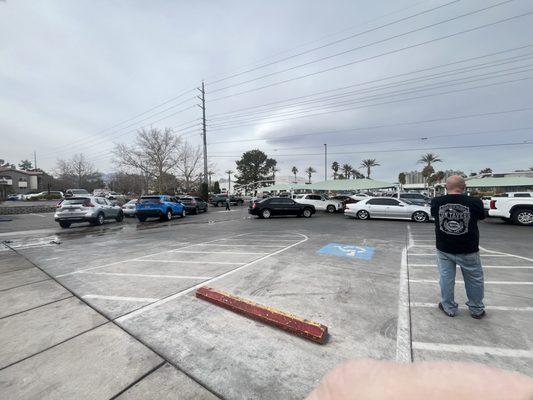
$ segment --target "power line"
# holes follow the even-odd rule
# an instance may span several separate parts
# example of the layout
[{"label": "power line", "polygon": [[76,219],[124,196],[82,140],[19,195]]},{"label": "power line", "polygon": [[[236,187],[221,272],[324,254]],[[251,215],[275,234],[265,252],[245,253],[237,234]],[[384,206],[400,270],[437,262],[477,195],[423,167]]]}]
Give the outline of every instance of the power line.
[{"label": "power line", "polygon": [[[316,96],[320,94],[328,93],[387,80],[403,76],[410,75],[425,71],[437,69],[454,64],[467,62],[475,59],[484,58],[494,55],[526,48],[533,45],[528,45],[516,48],[458,61],[411,71],[405,73],[393,75],[367,81],[360,82],[332,89],[324,90],[301,96],[294,97],[287,99],[266,103],[259,105],[246,107],[223,113],[215,114],[210,119],[210,121],[216,120],[220,117],[230,116],[235,113],[248,110],[286,103],[292,101]],[[530,58],[533,53],[527,53],[498,60],[494,60],[479,64],[462,67],[457,69],[444,71],[434,74],[426,75],[405,80],[388,83],[378,87],[390,87],[408,82],[437,77],[442,77],[457,72],[463,73],[485,68],[489,68],[510,63],[518,62]],[[284,107],[305,104],[311,101],[319,101],[317,100],[310,100],[303,102],[299,102],[282,106]],[[320,97],[317,99],[327,98],[329,97]],[[331,97],[338,95],[332,95]]]},{"label": "power line", "polygon": [[376,27],[354,34],[348,36],[302,52],[271,62],[240,72],[232,74],[223,78],[208,82],[208,86],[239,76],[285,61],[334,45],[360,36],[372,32],[388,27],[431,12],[459,2],[461,0],[453,0],[453,1],[422,11]]},{"label": "power line", "polygon": [[418,28],[369,43],[340,52],[303,63],[256,77],[237,83],[232,84],[221,88],[210,91],[211,94],[231,88],[276,75],[313,64],[343,55],[359,50],[379,44],[387,42],[394,39],[418,32],[453,21],[473,15],[511,2],[516,0],[505,0],[505,1],[466,13]]},{"label": "power line", "polygon": [[269,140],[284,141],[291,140],[295,138],[327,134],[336,134],[356,131],[387,128],[403,126],[408,126],[424,124],[428,123],[449,121],[473,118],[479,117],[483,117],[533,111],[533,107],[529,107],[527,108],[522,108],[499,111],[471,114],[422,120],[402,122],[390,124],[373,125],[364,127],[354,127],[346,129],[315,132],[304,133],[289,135],[267,138],[255,138],[251,139],[229,140],[214,142],[210,142],[210,145],[245,142],[264,141]]},{"label": "power line", "polygon": [[[505,84],[518,82],[531,79],[530,77],[527,77],[518,79],[505,81],[489,84],[476,86],[463,89],[459,89],[424,95],[405,98],[366,105],[356,107],[352,107],[336,110],[331,110],[296,116],[268,121],[269,124],[302,118],[313,117],[326,114],[330,114],[340,112],[351,111],[359,109],[378,106],[419,99],[462,92],[477,89],[491,87]],[[231,126],[224,126],[212,129],[213,131],[217,131],[231,129],[238,127],[254,125],[257,123],[251,118],[248,123],[238,124]],[[256,118],[255,121],[259,120],[264,121],[265,118]]]},{"label": "power line", "polygon": [[531,11],[492,22],[443,36],[411,45],[388,51],[375,55],[356,60],[346,63],[310,73],[258,87],[212,99],[211,102],[218,101],[228,98],[237,96],[249,93],[271,87],[287,83],[306,78],[327,72],[375,59],[388,55],[394,54],[406,50],[411,49],[439,41],[447,39],[496,25],[527,16],[533,14],[533,11]]},{"label": "power line", "polygon": [[[519,66],[466,77],[452,79],[447,81],[431,83],[415,87],[361,97],[358,98],[358,102],[374,99],[385,98],[392,95],[405,94],[451,86],[463,83],[467,83],[520,73],[528,71],[509,72],[532,66],[532,63],[527,65]],[[235,122],[240,122],[239,118],[248,120],[258,118],[263,119],[271,117],[278,117],[311,111],[315,109],[322,109],[329,106],[338,106],[350,104],[354,104],[353,99],[341,102],[326,104],[318,106],[313,106],[295,111],[291,111],[287,110],[280,113],[278,107],[263,110],[259,110],[243,114],[232,114],[220,117],[215,119],[215,123],[224,124]],[[284,105],[284,108],[293,108],[308,104],[317,103],[321,103],[353,96],[360,93],[365,93],[378,91],[383,89],[387,89],[435,79],[435,74],[429,76],[414,78],[390,84],[382,85],[343,93],[295,103]],[[532,55],[517,61],[523,61],[533,57]],[[481,68],[475,68],[468,70],[460,73],[468,72]],[[453,75],[453,73],[447,73],[440,76]],[[510,72],[507,74],[497,75],[497,73]],[[230,118],[236,121],[223,121]],[[499,65],[508,64],[509,62],[499,64]],[[499,66],[496,64],[489,67]],[[443,83],[450,83],[444,86]],[[279,111],[272,114],[270,114],[274,111]],[[262,116],[260,114],[267,114]]]},{"label": "power line", "polygon": [[[350,151],[327,153],[330,155],[342,155],[378,153],[408,152],[411,151],[424,151],[433,150],[454,149],[481,148],[493,147],[514,146],[533,145],[533,141],[529,140],[525,140],[517,142],[511,142],[491,144],[464,145],[452,146],[442,146],[418,148],[394,149],[371,150],[361,151]],[[318,153],[293,154],[276,154],[276,157],[281,157],[318,156],[323,157],[323,151]],[[211,157],[222,158],[237,158],[241,156],[240,154],[238,155],[219,155],[221,156],[211,155]]]}]

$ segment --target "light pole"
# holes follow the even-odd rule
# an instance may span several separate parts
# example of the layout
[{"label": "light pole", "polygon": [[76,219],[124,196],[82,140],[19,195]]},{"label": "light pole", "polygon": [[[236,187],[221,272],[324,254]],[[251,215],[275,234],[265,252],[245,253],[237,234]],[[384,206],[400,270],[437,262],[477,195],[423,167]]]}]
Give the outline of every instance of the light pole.
[{"label": "light pole", "polygon": [[324,163],[325,171],[325,181],[327,181],[327,145],[325,142],[324,146],[324,150],[325,164]]}]

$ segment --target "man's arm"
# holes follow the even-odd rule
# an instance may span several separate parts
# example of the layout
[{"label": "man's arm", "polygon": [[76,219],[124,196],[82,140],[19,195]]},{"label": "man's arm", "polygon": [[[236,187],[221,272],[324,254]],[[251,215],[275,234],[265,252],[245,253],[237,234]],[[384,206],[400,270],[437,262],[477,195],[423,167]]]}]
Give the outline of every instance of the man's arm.
[{"label": "man's arm", "polygon": [[483,204],[482,200],[478,198],[479,199],[475,199],[475,203],[477,215],[478,215],[478,219],[481,220],[485,219],[485,213]]}]

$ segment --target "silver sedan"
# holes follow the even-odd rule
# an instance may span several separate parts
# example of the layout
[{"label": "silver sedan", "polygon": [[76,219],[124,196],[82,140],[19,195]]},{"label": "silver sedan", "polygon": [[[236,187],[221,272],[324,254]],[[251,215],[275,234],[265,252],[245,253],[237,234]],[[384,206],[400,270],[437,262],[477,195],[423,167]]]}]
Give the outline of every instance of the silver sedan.
[{"label": "silver sedan", "polygon": [[416,222],[425,222],[432,219],[429,206],[423,206],[412,204],[410,202],[399,199],[387,197],[376,197],[346,205],[345,215],[358,218],[364,220],[371,218],[401,219],[412,220]]}]

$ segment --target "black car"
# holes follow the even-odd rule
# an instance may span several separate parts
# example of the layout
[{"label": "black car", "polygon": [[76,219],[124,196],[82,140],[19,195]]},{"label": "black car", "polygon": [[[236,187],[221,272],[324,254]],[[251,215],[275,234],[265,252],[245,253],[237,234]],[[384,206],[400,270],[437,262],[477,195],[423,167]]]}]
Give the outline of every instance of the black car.
[{"label": "black car", "polygon": [[248,211],[250,214],[259,216],[261,218],[269,218],[275,215],[291,215],[302,216],[308,218],[312,216],[316,211],[313,205],[299,203],[289,198],[273,197],[274,198],[269,198],[256,202],[251,203]]},{"label": "black car", "polygon": [[188,214],[197,214],[202,211],[207,213],[208,209],[208,203],[199,197],[189,196],[182,196],[178,198],[183,205],[184,205]]}]

